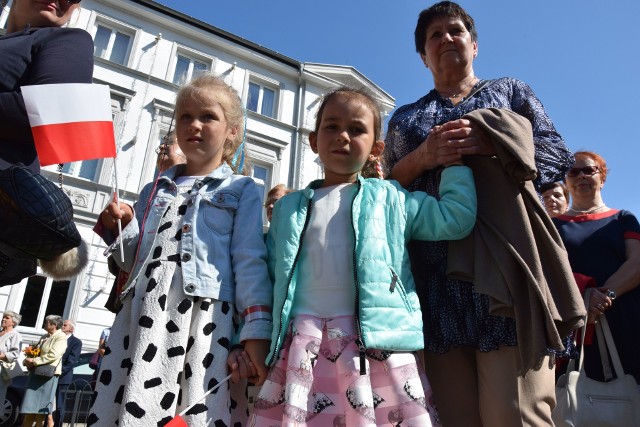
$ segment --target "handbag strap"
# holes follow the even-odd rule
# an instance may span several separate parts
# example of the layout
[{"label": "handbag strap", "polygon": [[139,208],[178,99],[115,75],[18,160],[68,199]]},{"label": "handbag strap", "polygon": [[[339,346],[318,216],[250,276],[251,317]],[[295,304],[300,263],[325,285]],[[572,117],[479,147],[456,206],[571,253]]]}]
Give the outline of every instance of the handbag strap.
[{"label": "handbag strap", "polygon": [[608,323],[608,321],[605,315],[598,316],[598,322],[596,326],[601,328],[605,338],[607,348],[610,356],[613,363],[614,370],[617,378],[621,378],[625,375],[624,370],[619,357]]},{"label": "handbag strap", "polygon": [[[605,314],[597,317],[596,328],[596,332],[600,338],[600,334],[604,335],[604,340],[598,339],[601,355],[603,362],[603,368],[605,371],[605,379],[607,374],[604,360],[608,360],[608,355],[610,355],[614,366],[614,370],[617,378],[622,378],[625,374],[614,342],[610,330]],[[578,370],[582,373],[584,369],[584,342],[585,338],[588,313],[584,318],[584,323],[581,329],[581,337],[578,366]],[[590,295],[593,289],[589,287],[584,294],[585,307],[588,308],[589,304]],[[568,365],[568,372],[574,369],[575,364],[572,358]],[[610,367],[609,372],[610,375]]]},{"label": "handbag strap", "polygon": [[602,328],[599,324],[596,324],[595,330],[596,332],[598,345],[605,382],[610,380],[614,378],[614,376],[609,359],[604,334]]}]

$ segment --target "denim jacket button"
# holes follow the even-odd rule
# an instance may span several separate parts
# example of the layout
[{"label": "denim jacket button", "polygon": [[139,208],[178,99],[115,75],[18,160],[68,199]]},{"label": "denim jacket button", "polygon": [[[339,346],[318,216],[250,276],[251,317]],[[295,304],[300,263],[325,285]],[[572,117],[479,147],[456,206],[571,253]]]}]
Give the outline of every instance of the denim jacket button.
[{"label": "denim jacket button", "polygon": [[189,199],[187,203],[188,205],[192,205],[194,202],[193,198],[192,198],[190,199]]},{"label": "denim jacket button", "polygon": [[195,286],[192,282],[185,287],[185,291],[190,293],[194,292],[196,287]]},{"label": "denim jacket button", "polygon": [[189,224],[185,224],[184,226],[183,224],[182,231],[185,232],[189,232],[190,230],[190,226]]},{"label": "denim jacket button", "polygon": [[191,255],[188,253],[186,253],[182,255],[182,261],[189,261],[191,259]]}]

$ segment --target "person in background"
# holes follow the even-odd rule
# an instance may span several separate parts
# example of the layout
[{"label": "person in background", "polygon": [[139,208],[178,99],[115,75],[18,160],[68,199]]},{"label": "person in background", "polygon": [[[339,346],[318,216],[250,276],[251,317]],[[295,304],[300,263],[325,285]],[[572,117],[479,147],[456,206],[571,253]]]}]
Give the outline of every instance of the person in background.
[{"label": "person in background", "polygon": [[[22,339],[20,333],[15,329],[21,321],[21,315],[12,311],[5,311],[2,315],[0,335],[0,361],[3,365],[3,371],[5,366],[9,367],[16,363],[20,353],[20,343]],[[11,383],[11,378],[6,378],[3,374],[0,378],[0,405],[4,405],[7,388]]]},{"label": "person in background", "polygon": [[274,282],[274,326],[269,357],[270,373],[255,402],[250,426],[346,426],[439,425],[429,386],[416,354],[423,344],[422,318],[408,257],[407,244],[411,238],[426,240],[459,239],[469,235],[475,222],[476,201],[473,177],[469,168],[454,163],[442,171],[440,201],[421,192],[409,193],[395,182],[381,179],[379,162],[384,146],[381,136],[381,113],[376,101],[367,92],[346,88],[339,88],[325,96],[318,110],[315,129],[309,136],[310,146],[323,163],[324,179],[312,182],[306,189],[286,195],[276,203],[267,240],[270,274]]},{"label": "person in background", "polygon": [[267,219],[270,223],[271,221],[274,206],[277,201],[285,195],[293,191],[294,190],[289,189],[283,184],[278,184],[272,188],[271,188],[267,194],[266,199],[264,206],[266,210]]},{"label": "person in background", "polygon": [[66,399],[66,392],[73,380],[73,370],[77,364],[82,350],[82,341],[73,335],[75,330],[75,324],[72,320],[66,319],[62,325],[62,330],[65,334],[67,339],[67,347],[63,355],[61,362],[62,368],[60,377],[58,379],[58,383],[56,397],[56,409],[53,415],[54,427],[62,427],[64,419]]},{"label": "person in background", "polygon": [[[580,151],[575,154],[576,161],[565,177],[572,203],[566,213],[553,219],[568,252],[570,262],[574,272],[592,279],[595,283],[595,291],[591,293],[587,308],[590,323],[594,323],[599,315],[606,315],[625,373],[633,376],[640,385],[640,341],[636,338],[640,327],[640,225],[636,217],[631,212],[607,207],[601,194],[608,175],[608,169],[604,158],[593,151]],[[596,336],[590,344],[585,341],[585,371],[588,376],[599,381],[605,381]]]},{"label": "person in background", "polygon": [[[91,366],[94,370],[91,381],[94,387],[97,380],[103,358],[105,354],[108,341],[111,331],[111,326],[103,329],[99,338],[98,349],[97,348],[98,357],[96,366]],[[112,257],[108,258],[112,260]],[[119,299],[116,300],[119,301]]]},{"label": "person in background", "polygon": [[[7,33],[0,38],[0,111],[0,171],[13,165],[22,164],[38,173],[40,168],[30,126],[20,88],[29,85],[65,83],[92,83],[94,45],[90,34],[82,29],[64,28],[78,6],[79,0],[42,1],[36,0],[13,0],[7,21]],[[36,260],[11,257],[0,251],[0,285],[12,284],[36,273]]]},{"label": "person in background", "polygon": [[[62,369],[61,360],[67,345],[67,335],[61,330],[63,321],[59,315],[47,315],[45,319],[44,327],[48,333],[42,336],[38,344],[41,353],[36,357],[28,357],[22,362],[30,371],[25,392],[20,409],[20,413],[24,414],[23,427],[31,427],[35,421],[37,427],[46,423],[48,427],[53,427],[52,413],[55,409],[56,392],[59,377]],[[54,376],[46,377],[33,374],[32,370],[38,366],[47,364],[55,366]]]},{"label": "person in background", "polygon": [[[176,96],[176,135],[187,162],[170,168],[144,187],[135,206],[111,202],[100,215],[98,232],[109,245],[121,237],[125,251],[122,264],[119,244],[114,247],[113,258],[130,275],[121,295],[122,306],[115,318],[96,385],[96,397],[88,422],[95,427],[119,425],[163,425],[183,409],[198,402],[198,406],[183,417],[189,425],[226,425],[245,424],[247,416],[246,381],[225,385],[199,402],[207,390],[228,377],[228,354],[246,355],[252,362],[251,377],[259,386],[267,376],[265,361],[270,339],[272,290],[266,263],[266,250],[262,233],[262,196],[243,162],[245,147],[243,137],[244,114],[241,100],[236,91],[218,77],[207,73],[199,75],[179,90]],[[117,219],[122,219],[122,235],[118,235]]]},{"label": "person in background", "polygon": [[157,166],[160,173],[165,171],[174,165],[186,163],[186,158],[184,154],[177,143],[175,130],[171,130],[168,134],[164,136],[162,142],[155,151],[157,155]]},{"label": "person in background", "polygon": [[[434,88],[416,102],[398,107],[389,121],[384,156],[390,179],[397,180],[410,191],[423,191],[438,197],[442,165],[463,156],[488,158],[496,154],[487,134],[476,122],[462,117],[477,110],[490,108],[510,110],[529,120],[532,129],[537,175],[534,185],[562,180],[573,162],[573,157],[531,88],[523,82],[509,77],[486,80],[475,75],[473,64],[478,54],[478,36],[473,18],[456,3],[446,1],[437,3],[420,13],[414,33],[416,50],[433,79]],[[551,369],[526,367],[526,375],[519,375],[520,348],[514,318],[490,314],[490,297],[477,292],[473,282],[447,277],[448,241],[424,242],[414,241],[410,248],[412,267],[423,312],[425,340],[425,366],[443,424],[449,427],[520,425],[525,418],[535,425],[552,425],[551,411],[555,404],[554,374]],[[483,180],[483,176],[475,176],[477,183]],[[478,199],[478,219],[482,215]]]},{"label": "person in background", "polygon": [[545,208],[550,217],[553,218],[565,213],[568,208],[569,198],[569,190],[563,182],[558,181],[558,182],[547,183],[540,185],[540,191]]}]

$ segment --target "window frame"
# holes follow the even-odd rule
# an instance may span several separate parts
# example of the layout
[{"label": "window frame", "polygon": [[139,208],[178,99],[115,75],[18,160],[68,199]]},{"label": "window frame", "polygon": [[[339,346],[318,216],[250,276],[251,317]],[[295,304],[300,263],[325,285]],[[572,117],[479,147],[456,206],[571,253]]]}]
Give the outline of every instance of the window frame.
[{"label": "window frame", "polygon": [[[280,109],[281,83],[273,79],[249,71],[246,82],[243,99],[244,103],[244,106],[247,110],[259,115],[277,120],[279,120],[280,114]],[[266,88],[274,92],[274,98],[272,107],[273,111],[272,115],[263,114],[264,89]],[[248,105],[249,99],[250,88],[252,84],[259,86],[259,92],[256,110],[250,109]]]},{"label": "window frame", "polygon": [[[94,42],[95,48],[94,53],[94,57],[116,64],[129,67],[132,60],[133,47],[135,44],[138,32],[138,29],[125,23],[106,16],[95,14],[93,20],[90,24],[90,33]],[[110,59],[115,39],[115,34],[119,32],[123,34],[129,36],[129,42],[124,57],[124,61],[121,63],[114,61]],[[99,25],[112,31],[107,47],[105,56],[97,55],[96,51],[98,47],[95,43],[96,34],[97,34]]]},{"label": "window frame", "polygon": [[[17,293],[17,298],[14,302],[14,306],[13,310],[22,314],[24,313],[23,306],[28,285],[30,280],[44,280],[44,286],[42,286],[42,294],[40,298],[40,302],[37,308],[35,324],[33,325],[20,324],[19,328],[30,332],[34,331],[40,335],[42,330],[42,325],[46,316],[49,314],[57,314],[63,317],[68,317],[67,309],[75,291],[75,285],[73,279],[65,280],[55,280],[40,273],[28,278],[23,279],[20,283],[15,285],[20,289]],[[47,308],[49,307],[51,294],[54,282],[66,283],[67,288],[63,311],[52,311],[47,313]],[[6,308],[9,309],[9,303]],[[37,282],[34,286],[38,286]]]},{"label": "window frame", "polygon": [[[216,58],[185,46],[174,43],[171,55],[171,60],[168,69],[167,68],[166,80],[175,85],[179,86],[188,81],[194,76],[194,63],[198,62],[203,64],[207,67],[205,71],[209,72],[215,69]],[[174,82],[176,70],[178,63],[178,57],[180,56],[189,60],[188,70],[184,81]]]}]

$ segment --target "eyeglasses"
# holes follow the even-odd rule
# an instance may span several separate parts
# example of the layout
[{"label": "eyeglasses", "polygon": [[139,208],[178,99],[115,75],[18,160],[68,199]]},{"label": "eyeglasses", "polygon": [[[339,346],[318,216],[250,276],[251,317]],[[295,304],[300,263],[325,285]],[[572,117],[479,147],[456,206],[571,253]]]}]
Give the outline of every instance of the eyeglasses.
[{"label": "eyeglasses", "polygon": [[159,155],[160,154],[164,154],[168,153],[169,146],[173,145],[173,143],[165,144],[164,143],[162,144],[154,150],[155,153]]},{"label": "eyeglasses", "polygon": [[69,3],[72,4],[77,4],[81,2],[81,0],[65,0]]},{"label": "eyeglasses", "polygon": [[567,172],[567,176],[570,177],[576,177],[581,173],[582,173],[586,176],[592,176],[601,171],[599,169],[597,166],[584,166],[586,167],[576,168],[572,168]]}]

